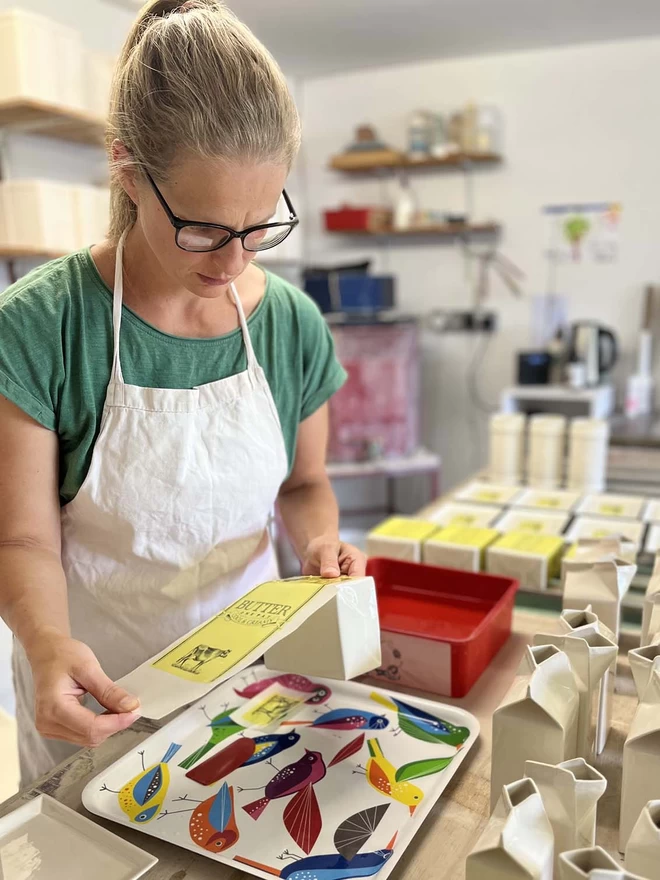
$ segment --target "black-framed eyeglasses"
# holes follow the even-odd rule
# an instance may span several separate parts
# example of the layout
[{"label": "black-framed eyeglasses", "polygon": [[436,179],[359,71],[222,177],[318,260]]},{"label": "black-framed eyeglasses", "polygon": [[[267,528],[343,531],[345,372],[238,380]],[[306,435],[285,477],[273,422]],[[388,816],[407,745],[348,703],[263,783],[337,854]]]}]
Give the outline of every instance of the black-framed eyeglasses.
[{"label": "black-framed eyeglasses", "polygon": [[175,231],[175,238],[177,246],[184,251],[202,253],[215,251],[225,246],[234,238],[240,238],[245,251],[257,252],[269,249],[283,242],[298,224],[299,220],[285,189],[282,194],[289,213],[289,220],[285,222],[276,222],[252,226],[240,231],[218,224],[212,224],[181,219],[173,213],[151,175],[147,171],[146,175],[158,199]]}]

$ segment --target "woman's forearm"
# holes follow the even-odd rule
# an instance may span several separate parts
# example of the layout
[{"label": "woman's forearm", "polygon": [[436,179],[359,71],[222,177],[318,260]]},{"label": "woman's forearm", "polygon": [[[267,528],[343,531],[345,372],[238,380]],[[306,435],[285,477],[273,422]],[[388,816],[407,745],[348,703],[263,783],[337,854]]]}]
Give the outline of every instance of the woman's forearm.
[{"label": "woman's forearm", "polygon": [[36,652],[46,636],[51,635],[70,636],[66,581],[59,554],[44,547],[24,545],[6,542],[0,544],[0,615],[14,633],[23,646],[28,656]]},{"label": "woman's forearm", "polygon": [[305,558],[310,542],[323,537],[333,540],[338,540],[339,519],[338,505],[329,480],[325,475],[313,481],[307,482],[290,489],[284,489],[280,494],[278,504],[281,516],[287,532],[300,559]]}]

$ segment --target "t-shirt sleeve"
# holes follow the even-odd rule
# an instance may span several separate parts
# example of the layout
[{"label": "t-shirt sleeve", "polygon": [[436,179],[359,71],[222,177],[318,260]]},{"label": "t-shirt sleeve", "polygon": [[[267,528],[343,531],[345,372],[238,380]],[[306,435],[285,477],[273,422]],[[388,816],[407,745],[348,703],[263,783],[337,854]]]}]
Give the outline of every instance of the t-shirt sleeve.
[{"label": "t-shirt sleeve", "polygon": [[303,382],[300,421],[303,421],[312,415],[342,387],[347,378],[347,374],[337,359],[332,335],[327,324],[315,303],[305,295],[301,295],[300,316],[303,345]]},{"label": "t-shirt sleeve", "polygon": [[55,304],[46,293],[35,286],[21,287],[20,283],[0,296],[0,394],[9,400],[40,424],[50,430],[56,430],[59,392],[63,375],[62,335]]}]

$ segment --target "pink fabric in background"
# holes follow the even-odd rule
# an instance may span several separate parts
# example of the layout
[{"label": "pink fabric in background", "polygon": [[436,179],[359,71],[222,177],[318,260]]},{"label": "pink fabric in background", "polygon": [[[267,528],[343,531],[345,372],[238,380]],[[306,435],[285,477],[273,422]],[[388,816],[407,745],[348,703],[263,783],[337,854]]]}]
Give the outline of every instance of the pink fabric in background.
[{"label": "pink fabric in background", "polygon": [[380,454],[388,458],[412,454],[419,447],[419,349],[417,325],[411,322],[384,325],[336,326],[332,328],[339,359],[348,373],[348,383],[330,400],[330,427],[329,460],[341,462],[359,461]]}]

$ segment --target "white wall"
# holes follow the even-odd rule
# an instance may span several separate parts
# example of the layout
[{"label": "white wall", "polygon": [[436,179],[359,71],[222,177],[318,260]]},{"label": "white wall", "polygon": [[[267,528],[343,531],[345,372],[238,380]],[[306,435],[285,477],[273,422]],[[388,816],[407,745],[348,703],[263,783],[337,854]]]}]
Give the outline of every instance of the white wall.
[{"label": "white wall", "polygon": [[[449,112],[472,100],[499,106],[506,119],[505,165],[476,175],[477,214],[503,221],[502,251],[527,271],[526,293],[543,293],[547,285],[541,206],[552,202],[620,200],[625,205],[620,262],[610,266],[584,265],[560,270],[558,289],[569,297],[569,318],[596,317],[618,330],[627,356],[617,374],[619,383],[629,367],[640,317],[643,285],[660,279],[660,102],[658,87],[660,40],[653,39],[489,57],[421,63],[306,81],[303,90],[309,255],[315,260],[373,255],[376,268],[397,275],[401,309],[424,314],[434,308],[466,308],[471,303],[459,248],[438,242],[424,245],[399,244],[383,250],[334,238],[321,231],[321,209],[347,202],[380,203],[384,184],[342,176],[327,170],[328,158],[350,141],[354,127],[361,122],[372,122],[389,144],[404,147],[407,114],[420,107]],[[476,342],[471,338],[425,335],[424,349],[423,414],[425,441],[444,456],[447,485],[461,478],[483,461],[484,445],[476,428],[485,421],[468,402],[464,376]],[[501,388],[514,380],[513,350],[529,346],[530,303],[515,301],[499,286],[492,304],[500,314],[500,328],[486,356],[481,383],[481,396],[496,402]],[[460,211],[463,207],[461,175],[426,173],[412,177],[421,206]]]}]

